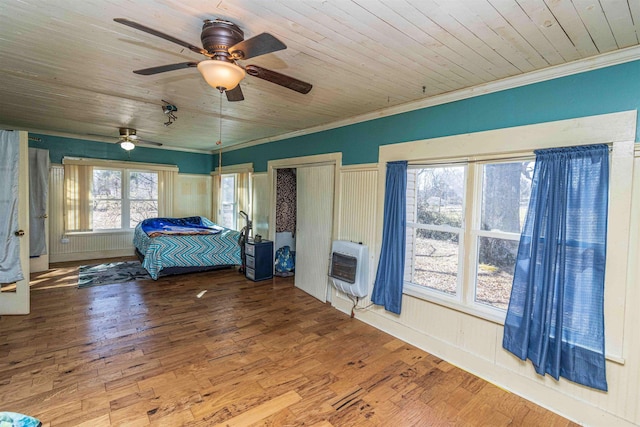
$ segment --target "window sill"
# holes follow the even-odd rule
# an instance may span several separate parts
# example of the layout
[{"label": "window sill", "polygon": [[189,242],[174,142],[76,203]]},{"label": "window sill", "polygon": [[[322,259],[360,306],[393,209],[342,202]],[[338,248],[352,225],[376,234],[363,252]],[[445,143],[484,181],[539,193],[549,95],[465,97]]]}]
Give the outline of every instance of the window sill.
[{"label": "window sill", "polygon": [[74,232],[67,232],[63,235],[67,237],[74,236],[91,236],[108,235],[129,234],[133,234],[134,229],[116,229],[112,230],[98,230],[94,231]]},{"label": "window sill", "polygon": [[437,291],[431,291],[422,287],[405,282],[404,284],[403,293],[410,296],[420,299],[477,317],[500,325],[504,324],[506,313],[500,310],[487,307],[465,305],[454,297]]}]

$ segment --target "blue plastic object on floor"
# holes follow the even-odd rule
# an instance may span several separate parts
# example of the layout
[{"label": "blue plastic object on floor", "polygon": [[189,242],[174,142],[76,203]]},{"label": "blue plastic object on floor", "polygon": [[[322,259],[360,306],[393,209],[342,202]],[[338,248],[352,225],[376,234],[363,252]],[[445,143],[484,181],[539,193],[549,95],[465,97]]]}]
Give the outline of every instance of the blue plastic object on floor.
[{"label": "blue plastic object on floor", "polygon": [[12,412],[0,412],[0,427],[39,427],[43,424],[37,419],[26,415]]},{"label": "blue plastic object on floor", "polygon": [[291,251],[289,246],[285,246],[280,248],[276,251],[275,258],[275,269],[276,273],[288,273],[294,270],[295,266],[295,262],[294,253]]}]

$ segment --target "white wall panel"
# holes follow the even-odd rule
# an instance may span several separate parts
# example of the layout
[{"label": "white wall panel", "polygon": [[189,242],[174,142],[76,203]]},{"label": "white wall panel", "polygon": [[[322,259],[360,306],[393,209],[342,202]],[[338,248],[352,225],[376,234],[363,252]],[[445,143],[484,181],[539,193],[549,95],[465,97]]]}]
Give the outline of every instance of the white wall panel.
[{"label": "white wall panel", "polygon": [[363,243],[368,246],[369,254],[369,288],[368,295],[360,300],[359,306],[364,307],[370,304],[370,299],[373,281],[375,277],[374,260],[376,235],[375,220],[377,193],[377,164],[342,167],[340,177],[340,184],[338,198],[340,206],[338,216],[339,223],[337,240],[345,240]]},{"label": "white wall panel", "polygon": [[206,175],[184,174],[178,174],[177,177],[174,192],[174,196],[173,217],[204,216],[211,219],[212,199],[212,177]]},{"label": "white wall panel", "polygon": [[252,176],[252,211],[251,215],[253,223],[253,236],[259,234],[265,238],[269,235],[269,196],[270,192],[268,174],[266,173],[254,173]]}]

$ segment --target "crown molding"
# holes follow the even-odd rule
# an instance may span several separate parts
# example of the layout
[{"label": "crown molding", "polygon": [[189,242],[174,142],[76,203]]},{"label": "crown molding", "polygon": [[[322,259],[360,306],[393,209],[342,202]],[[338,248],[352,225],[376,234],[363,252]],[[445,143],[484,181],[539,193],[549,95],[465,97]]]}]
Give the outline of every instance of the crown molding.
[{"label": "crown molding", "polygon": [[287,133],[273,137],[264,138],[234,145],[221,150],[223,152],[232,151],[258,145],[315,133],[416,110],[448,103],[546,81],[634,61],[640,59],[640,46],[631,47],[551,67],[463,89],[387,108],[341,120],[297,131]]},{"label": "crown molding", "polygon": [[[36,129],[19,129],[27,131],[30,135],[31,133],[40,135],[60,137],[94,142],[109,143],[115,144],[119,142],[119,137],[114,136],[114,137],[95,135],[81,135],[64,132]],[[215,153],[213,150],[202,150],[171,146],[163,143],[163,146],[157,146],[145,144],[136,145],[137,147],[146,148],[165,150],[177,151],[211,155]],[[0,128],[12,128],[12,126],[7,126],[0,124]]]}]

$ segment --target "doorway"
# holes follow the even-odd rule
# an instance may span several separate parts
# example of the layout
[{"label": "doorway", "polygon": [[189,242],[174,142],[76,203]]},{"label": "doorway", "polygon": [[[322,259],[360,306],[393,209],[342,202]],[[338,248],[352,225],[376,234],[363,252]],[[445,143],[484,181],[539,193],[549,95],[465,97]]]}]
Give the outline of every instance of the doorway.
[{"label": "doorway", "polygon": [[[276,243],[276,248],[288,243],[295,245],[295,274],[294,285],[323,302],[332,299],[327,275],[335,224],[334,197],[339,167],[341,163],[341,153],[282,160],[269,162],[269,175],[272,186],[270,232],[270,239]],[[278,178],[282,169],[282,176],[287,176],[295,183],[287,185],[289,193],[287,202],[278,204]],[[276,222],[279,215],[279,224],[286,223],[289,231],[277,231]],[[296,231],[291,233],[291,227]]]},{"label": "doorway", "polygon": [[[276,177],[276,204],[275,225],[274,254],[279,254],[279,251],[290,252],[294,261],[292,265],[276,265],[276,270],[275,274],[279,276],[290,276],[294,274],[295,270],[296,235],[297,215],[297,172],[296,168],[280,168],[275,171]],[[282,271],[278,271],[280,266]],[[288,269],[293,266],[293,270]]]}]

